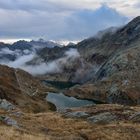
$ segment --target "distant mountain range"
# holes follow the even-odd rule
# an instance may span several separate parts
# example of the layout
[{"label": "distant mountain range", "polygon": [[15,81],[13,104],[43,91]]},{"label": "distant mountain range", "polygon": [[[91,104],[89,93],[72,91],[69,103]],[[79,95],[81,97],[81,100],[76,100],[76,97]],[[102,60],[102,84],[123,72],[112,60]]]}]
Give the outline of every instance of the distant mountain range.
[{"label": "distant mountain range", "polygon": [[16,42],[12,44],[8,44],[1,42],[0,43],[0,58],[2,59],[6,59],[8,61],[12,61],[17,60],[15,59],[22,55],[26,55],[30,54],[34,52],[36,52],[41,49],[46,48],[52,48],[56,46],[61,47],[63,46],[59,44],[52,41],[46,41],[42,39],[37,40],[39,41],[33,41],[35,40],[30,41],[26,41],[22,40]]},{"label": "distant mountain range", "polygon": [[[0,43],[0,125],[0,138],[12,140],[11,138],[19,139],[23,136],[27,139],[42,139],[55,140],[59,139],[74,140],[83,140],[102,139],[109,140],[119,139],[123,140],[130,139],[139,140],[140,136],[140,71],[140,17],[137,17],[123,27],[116,29],[112,28],[99,32],[96,36],[84,40],[75,45],[70,43],[68,46],[62,46],[56,43],[42,40],[36,41],[19,41],[12,44],[13,45]],[[63,103],[63,96],[66,95],[72,100],[85,99],[81,101],[84,102],[90,100],[93,105],[81,106],[77,108],[57,108],[56,102],[62,102],[59,104],[69,104],[67,100]],[[52,100],[47,100],[48,95],[53,93],[54,96],[52,96],[54,102],[48,102]],[[60,98],[53,98],[57,93]]]},{"label": "distant mountain range", "polygon": [[20,41],[16,42],[11,45],[2,43],[0,43],[0,58],[1,64],[5,64],[9,66],[22,69],[34,75],[39,77],[43,80],[68,81],[83,84],[64,92],[68,95],[72,95],[81,98],[93,99],[99,101],[107,103],[135,104],[139,104],[140,100],[140,85],[139,87],[140,79],[140,57],[139,53],[140,49],[140,17],[137,17],[125,26],[118,28],[110,28],[106,30],[100,32],[94,37],[89,38],[84,40],[80,42],[76,45],[70,43],[68,46],[63,46],[57,43],[49,41],[45,41],[41,39],[38,41]]}]

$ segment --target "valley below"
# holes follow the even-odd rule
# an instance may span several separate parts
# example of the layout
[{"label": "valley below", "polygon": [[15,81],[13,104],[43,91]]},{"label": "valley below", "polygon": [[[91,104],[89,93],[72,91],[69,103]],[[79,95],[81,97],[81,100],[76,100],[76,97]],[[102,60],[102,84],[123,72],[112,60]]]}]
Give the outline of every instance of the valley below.
[{"label": "valley below", "polygon": [[140,136],[140,17],[136,17],[126,25],[118,29],[113,32],[109,30],[104,32],[100,38],[96,37],[92,37],[84,40],[76,44],[72,44],[65,46],[63,46],[53,42],[31,41],[18,41],[11,45],[9,44],[0,43],[0,140],[84,140],[139,140]]}]

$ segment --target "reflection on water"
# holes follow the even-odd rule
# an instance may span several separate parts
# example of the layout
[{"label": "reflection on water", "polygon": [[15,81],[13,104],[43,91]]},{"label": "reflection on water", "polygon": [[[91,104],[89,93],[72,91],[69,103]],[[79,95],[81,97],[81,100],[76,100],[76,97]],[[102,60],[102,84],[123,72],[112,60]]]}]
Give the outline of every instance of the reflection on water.
[{"label": "reflection on water", "polygon": [[46,80],[42,81],[48,86],[50,85],[56,88],[61,89],[67,89],[72,87],[78,84],[78,83],[69,82],[59,81],[53,81]]},{"label": "reflection on water", "polygon": [[75,107],[79,107],[89,105],[96,104],[92,101],[86,100],[80,100],[73,97],[68,97],[61,93],[60,94],[52,93],[48,93],[48,96],[47,94],[46,100],[54,104],[57,108],[58,109],[62,109]]}]

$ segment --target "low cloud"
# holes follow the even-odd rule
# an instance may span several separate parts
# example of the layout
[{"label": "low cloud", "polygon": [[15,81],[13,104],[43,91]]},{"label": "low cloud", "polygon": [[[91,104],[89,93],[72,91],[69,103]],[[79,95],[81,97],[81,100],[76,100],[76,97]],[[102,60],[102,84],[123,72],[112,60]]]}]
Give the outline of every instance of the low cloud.
[{"label": "low cloud", "polygon": [[75,59],[80,57],[79,53],[78,53],[77,49],[68,49],[70,50],[66,51],[64,57],[54,60],[50,62],[42,62],[41,64],[35,65],[23,65],[21,68],[26,71],[27,71],[32,74],[35,75],[49,74],[58,73],[62,73],[63,71],[64,66],[68,64],[66,63],[70,63],[74,61]]},{"label": "low cloud", "polygon": [[80,55],[78,51],[76,50],[78,49],[71,49],[73,48],[69,49],[69,50],[65,52],[66,58],[71,58],[76,59],[74,58],[80,57]]},{"label": "low cloud", "polygon": [[61,73],[63,72],[63,68],[69,63],[75,62],[74,61],[75,59],[80,57],[80,55],[77,50],[78,49],[69,49],[69,50],[65,52],[64,57],[62,57],[58,59],[54,60],[50,62],[43,62],[45,61],[38,63],[40,64],[34,65],[28,65],[27,62],[29,62],[35,58],[37,57],[36,53],[32,53],[20,56],[21,57],[16,57],[18,58],[14,61],[4,61],[4,60],[1,62],[0,63],[3,64],[7,65],[11,67],[18,68],[22,69],[34,75],[50,74],[57,73]]},{"label": "low cloud", "polygon": [[57,61],[52,61],[54,62],[46,63],[42,63],[38,65],[33,66],[29,65],[24,65],[20,67],[22,69],[34,75],[40,75],[47,74],[60,73],[61,72],[61,68],[60,65],[58,65]]},{"label": "low cloud", "polygon": [[9,62],[7,65],[11,67],[18,68],[22,68],[26,63],[26,62],[30,61],[34,58],[34,54],[30,54],[28,55],[24,55],[18,58],[13,62]]},{"label": "low cloud", "polygon": [[0,55],[7,54],[14,54],[16,53],[8,48],[4,48],[0,50]]}]

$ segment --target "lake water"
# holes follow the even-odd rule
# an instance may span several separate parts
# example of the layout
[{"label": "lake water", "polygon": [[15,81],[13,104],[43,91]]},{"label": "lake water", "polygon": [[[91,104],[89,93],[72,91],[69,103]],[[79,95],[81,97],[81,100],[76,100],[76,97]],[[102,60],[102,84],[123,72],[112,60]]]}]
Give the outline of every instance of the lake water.
[{"label": "lake water", "polygon": [[69,82],[61,81],[55,81],[46,80],[42,81],[48,86],[50,85],[56,88],[60,89],[64,90],[62,89],[67,89],[72,87],[78,84],[78,83]]},{"label": "lake water", "polygon": [[79,107],[89,105],[91,105],[96,104],[92,101],[86,100],[75,99],[77,98],[65,96],[64,94],[60,93],[59,94],[53,93],[48,93],[47,98],[46,96],[46,100],[52,103],[56,106],[57,109],[64,109],[68,108]]}]

